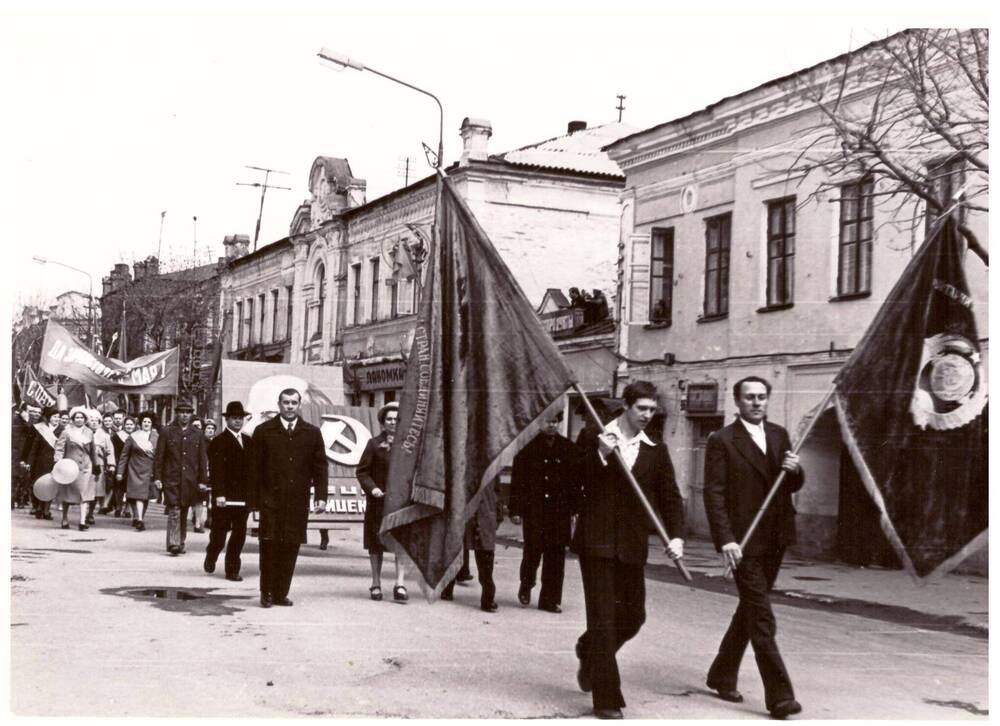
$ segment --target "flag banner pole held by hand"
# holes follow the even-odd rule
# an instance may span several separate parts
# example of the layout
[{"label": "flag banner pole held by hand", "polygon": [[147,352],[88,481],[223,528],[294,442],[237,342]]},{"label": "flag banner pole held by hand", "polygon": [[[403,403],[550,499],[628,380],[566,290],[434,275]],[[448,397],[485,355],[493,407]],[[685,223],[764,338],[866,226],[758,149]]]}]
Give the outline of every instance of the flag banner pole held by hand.
[{"label": "flag banner pole held by hand", "polygon": [[[617,445],[613,450],[614,458],[625,474],[634,492],[643,506],[649,518],[663,542],[665,549],[668,545],[671,538],[624,460]],[[581,398],[594,424],[603,432],[604,426],[588,398],[578,384],[574,383],[572,387]],[[672,560],[685,580],[690,582],[694,579],[682,561],[682,558]]]}]

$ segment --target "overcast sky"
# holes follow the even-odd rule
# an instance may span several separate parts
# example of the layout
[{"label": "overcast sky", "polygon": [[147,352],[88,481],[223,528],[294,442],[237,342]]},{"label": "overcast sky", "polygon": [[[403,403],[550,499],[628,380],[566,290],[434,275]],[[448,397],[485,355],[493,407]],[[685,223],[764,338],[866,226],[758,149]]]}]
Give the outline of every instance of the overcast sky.
[{"label": "overcast sky", "polygon": [[[32,261],[39,254],[90,272],[96,296],[111,265],[155,254],[163,210],[162,258],[216,258],[225,234],[254,232],[260,190],[235,185],[264,179],[245,164],[286,171],[270,181],[292,189],[267,192],[260,245],[284,237],[296,207],[307,198],[307,175],[315,156],[348,157],[355,176],[367,179],[369,201],[403,185],[402,160],[409,155],[414,175],[428,174],[420,142],[436,147],[439,116],[431,99],[365,72],[332,70],[317,61],[316,51],[324,45],[437,94],[444,106],[445,162],[454,162],[461,149],[458,129],[464,116],[487,118],[493,125],[490,152],[504,151],[565,133],[566,123],[577,118],[594,125],[617,120],[617,93],[626,95],[624,121],[639,128],[652,126],[907,27],[987,25],[986,3],[903,3],[854,2],[788,4],[588,2],[378,2],[90,3],[0,3],[4,160],[0,175],[5,211],[1,218],[13,300],[88,288],[85,275]],[[907,9],[874,12],[878,7]]]}]

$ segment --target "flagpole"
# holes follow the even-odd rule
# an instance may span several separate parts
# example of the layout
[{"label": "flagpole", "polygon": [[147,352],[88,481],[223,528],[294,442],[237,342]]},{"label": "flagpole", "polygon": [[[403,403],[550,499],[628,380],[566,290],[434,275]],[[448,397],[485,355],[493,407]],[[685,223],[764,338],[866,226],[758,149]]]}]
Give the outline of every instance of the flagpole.
[{"label": "flagpole", "polygon": [[[745,549],[755,530],[784,480],[788,470],[782,469],[741,540],[739,544],[741,551]],[[817,409],[817,413],[808,424],[790,453],[797,455],[814,426],[825,410],[836,389],[834,384],[826,394]]]},{"label": "flagpole", "polygon": [[[635,478],[632,472],[625,462],[618,447],[614,447],[613,452],[615,459],[626,477],[664,544],[665,549],[669,546],[670,537]],[[594,424],[603,432],[604,426],[589,399],[577,383],[573,383],[572,387],[581,398]],[[685,580],[691,582],[693,578],[681,558],[672,560]]]}]

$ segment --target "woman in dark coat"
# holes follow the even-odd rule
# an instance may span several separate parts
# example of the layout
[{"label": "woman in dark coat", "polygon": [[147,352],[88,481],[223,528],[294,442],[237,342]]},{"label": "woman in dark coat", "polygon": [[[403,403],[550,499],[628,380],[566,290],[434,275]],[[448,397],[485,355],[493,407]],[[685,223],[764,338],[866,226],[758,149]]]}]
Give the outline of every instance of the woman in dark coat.
[{"label": "woman in dark coat", "polygon": [[[54,460],[56,437],[51,423],[52,418],[58,414],[54,408],[47,408],[42,413],[41,419],[29,430],[21,452],[21,463],[26,470],[29,486],[33,486],[35,481],[46,474],[50,474],[54,466]],[[51,502],[43,502],[32,495],[32,500],[35,504],[35,518],[52,520],[52,515],[50,511]]]},{"label": "woman in dark coat", "polygon": [[143,520],[149,499],[154,497],[156,492],[153,483],[153,467],[155,452],[158,440],[158,434],[154,428],[155,414],[146,412],[139,415],[139,428],[131,432],[123,447],[122,455],[117,472],[117,480],[124,480],[126,487],[126,497],[132,513],[132,526],[138,531],[142,531],[146,528]]},{"label": "woman in dark coat", "polygon": [[[384,496],[389,462],[389,453],[398,420],[398,403],[392,402],[379,409],[378,419],[383,431],[368,442],[356,470],[356,475],[366,495],[366,505],[363,535],[364,547],[369,553],[373,585],[369,588],[371,600],[382,600],[381,571],[385,549],[379,537],[383,513]],[[395,585],[393,589],[393,599],[399,601],[409,600],[404,581],[405,574],[402,562],[395,557]]]}]

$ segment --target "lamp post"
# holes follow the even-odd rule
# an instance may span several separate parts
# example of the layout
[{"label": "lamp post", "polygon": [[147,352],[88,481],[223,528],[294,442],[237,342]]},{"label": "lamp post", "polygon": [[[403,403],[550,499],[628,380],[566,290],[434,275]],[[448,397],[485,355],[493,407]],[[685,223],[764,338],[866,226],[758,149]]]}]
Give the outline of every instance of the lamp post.
[{"label": "lamp post", "polygon": [[59,261],[53,260],[39,256],[33,256],[33,260],[39,264],[51,264],[56,265],[78,272],[87,276],[89,285],[88,296],[88,344],[92,350],[94,346],[93,333],[93,282],[91,274],[84,270]]},{"label": "lamp post", "polygon": [[[323,62],[340,68],[352,68],[359,71],[367,71],[428,96],[434,100],[439,110],[439,140],[434,167],[438,172],[436,176],[436,183],[437,191],[435,200],[434,221],[432,225],[432,240],[436,235],[437,218],[440,207],[442,192],[442,175],[440,171],[443,163],[443,108],[439,99],[433,94],[421,88],[367,66],[358,61],[338,52],[322,47],[316,54]],[[425,250],[414,259],[418,302],[422,293],[422,264],[427,255],[427,248],[424,244]]]},{"label": "lamp post", "polygon": [[443,109],[439,99],[433,94],[423,89],[387,74],[381,72],[345,55],[322,47],[316,54],[321,60],[340,68],[352,68],[359,71],[367,71],[428,96],[434,100],[439,110],[439,140],[435,168],[440,170],[443,160]]}]

